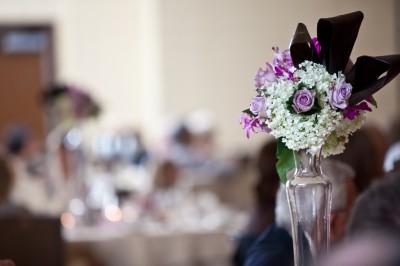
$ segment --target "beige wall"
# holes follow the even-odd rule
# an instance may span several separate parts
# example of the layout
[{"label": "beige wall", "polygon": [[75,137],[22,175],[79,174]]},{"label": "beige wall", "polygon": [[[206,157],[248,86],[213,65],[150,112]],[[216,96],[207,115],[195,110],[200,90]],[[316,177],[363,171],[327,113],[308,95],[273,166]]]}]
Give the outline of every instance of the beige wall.
[{"label": "beige wall", "polygon": [[[256,70],[272,57],[270,48],[275,45],[286,48],[297,23],[302,22],[307,25],[311,35],[315,36],[317,20],[321,17],[328,17],[357,10],[364,11],[365,17],[352,55],[353,59],[361,55],[382,55],[400,52],[396,42],[399,36],[395,18],[395,0],[357,0],[347,1],[325,0],[304,0],[300,1],[276,0],[99,0],[0,0],[0,22],[48,22],[54,25],[56,32],[57,74],[59,79],[79,84],[96,93],[105,110],[101,123],[106,126],[114,126],[128,123],[145,129],[148,138],[160,131],[157,127],[166,115],[179,115],[198,108],[205,108],[214,112],[218,135],[218,144],[224,152],[238,149],[255,150],[257,145],[267,137],[259,134],[248,141],[237,122],[241,110],[247,107],[253,94],[253,76]],[[398,79],[377,94],[379,108],[370,115],[369,120],[385,128],[397,110],[395,85],[399,83]]]}]

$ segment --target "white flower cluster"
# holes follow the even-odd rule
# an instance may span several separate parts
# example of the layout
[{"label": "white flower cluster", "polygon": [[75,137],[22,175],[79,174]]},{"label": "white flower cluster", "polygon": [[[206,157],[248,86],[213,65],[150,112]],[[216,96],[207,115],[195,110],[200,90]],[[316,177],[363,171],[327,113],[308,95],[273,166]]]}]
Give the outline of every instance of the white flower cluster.
[{"label": "white flower cluster", "polygon": [[[340,111],[332,108],[329,102],[329,98],[328,93],[335,83],[344,80],[344,75],[340,73],[332,75],[328,73],[323,65],[317,64],[309,61],[305,61],[294,74],[295,81],[284,79],[280,79],[262,89],[263,94],[266,98],[267,113],[267,118],[264,122],[272,132],[269,132],[277,138],[281,138],[288,148],[292,150],[308,149],[309,152],[316,153],[322,146],[324,155],[336,154],[342,152],[350,134],[359,129],[365,120],[364,113],[360,115],[354,120],[345,119]],[[299,87],[300,86],[316,90],[316,102],[318,100],[319,110],[312,114],[299,114],[290,109],[292,103],[289,101]]]}]

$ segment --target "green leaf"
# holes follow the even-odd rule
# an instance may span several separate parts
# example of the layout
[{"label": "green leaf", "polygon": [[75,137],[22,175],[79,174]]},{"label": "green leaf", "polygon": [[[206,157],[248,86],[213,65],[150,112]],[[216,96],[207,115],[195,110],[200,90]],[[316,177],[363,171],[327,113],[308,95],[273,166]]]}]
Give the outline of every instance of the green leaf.
[{"label": "green leaf", "polygon": [[367,98],[367,101],[372,104],[375,108],[379,108],[378,107],[376,100],[372,97],[374,96],[369,96],[371,97]]},{"label": "green leaf", "polygon": [[246,109],[241,112],[244,113],[248,114],[252,116],[257,116],[253,114],[250,110],[251,109]]},{"label": "green leaf", "polygon": [[304,82],[300,82],[297,87],[297,90],[301,90],[299,89],[305,88],[310,89]]},{"label": "green leaf", "polygon": [[287,172],[291,170],[295,167],[295,160],[297,160],[299,156],[299,155],[288,148],[286,146],[282,141],[280,137],[278,140],[277,157],[278,160],[276,166],[277,171],[280,178],[281,183],[285,184],[287,180],[286,175]]}]

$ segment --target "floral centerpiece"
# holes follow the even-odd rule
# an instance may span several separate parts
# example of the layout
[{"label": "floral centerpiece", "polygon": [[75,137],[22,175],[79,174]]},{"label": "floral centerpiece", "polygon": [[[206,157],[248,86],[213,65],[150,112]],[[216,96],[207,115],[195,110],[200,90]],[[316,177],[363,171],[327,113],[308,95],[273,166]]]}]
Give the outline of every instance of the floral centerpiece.
[{"label": "floral centerpiece", "polygon": [[400,55],[377,57],[362,56],[358,58],[355,64],[349,59],[363,16],[360,11],[328,19],[321,19],[318,23],[318,37],[311,39],[305,25],[301,23],[298,25],[288,50],[281,50],[277,47],[273,48],[273,63],[267,63],[264,69],[260,68],[255,75],[256,94],[251,101],[250,107],[244,110],[241,119],[248,138],[251,132],[266,132],[278,139],[278,157],[277,170],[282,182],[286,182],[286,172],[294,167],[293,151],[305,150],[313,154],[317,153],[321,147],[324,156],[342,153],[350,135],[361,127],[365,120],[365,112],[372,111],[371,106],[377,106],[372,94],[384,86],[400,72]]},{"label": "floral centerpiece", "polygon": [[49,120],[50,128],[52,129],[58,126],[63,125],[69,127],[73,126],[80,121],[90,118],[97,117],[101,111],[101,107],[91,95],[78,87],[65,84],[51,84],[42,94],[42,101],[46,109],[49,116]]}]

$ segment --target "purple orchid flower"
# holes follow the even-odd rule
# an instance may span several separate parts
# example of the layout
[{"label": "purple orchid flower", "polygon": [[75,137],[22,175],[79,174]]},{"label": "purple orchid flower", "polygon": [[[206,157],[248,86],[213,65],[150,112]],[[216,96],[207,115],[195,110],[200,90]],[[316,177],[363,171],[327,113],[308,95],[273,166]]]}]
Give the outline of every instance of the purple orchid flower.
[{"label": "purple orchid flower", "polygon": [[294,79],[293,74],[295,70],[291,56],[290,51],[288,50],[280,51],[279,47],[273,47],[274,53],[274,58],[273,63],[276,76],[278,76],[292,80]]},{"label": "purple orchid flower", "polygon": [[247,138],[250,138],[250,133],[253,132],[265,132],[269,133],[271,130],[261,122],[259,118],[255,117],[252,116],[246,113],[243,113],[240,117],[240,124],[243,124],[243,129],[245,129]]},{"label": "purple orchid flower", "polygon": [[346,118],[350,120],[354,120],[355,118],[361,114],[361,111],[367,111],[371,112],[372,110],[368,105],[368,103],[364,101],[354,106],[349,106],[344,109],[343,112],[343,116]]}]

